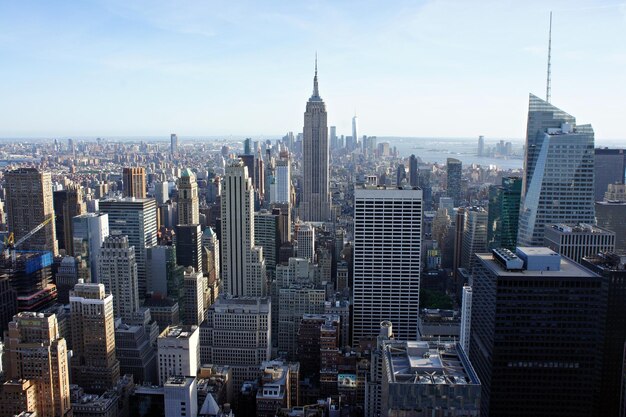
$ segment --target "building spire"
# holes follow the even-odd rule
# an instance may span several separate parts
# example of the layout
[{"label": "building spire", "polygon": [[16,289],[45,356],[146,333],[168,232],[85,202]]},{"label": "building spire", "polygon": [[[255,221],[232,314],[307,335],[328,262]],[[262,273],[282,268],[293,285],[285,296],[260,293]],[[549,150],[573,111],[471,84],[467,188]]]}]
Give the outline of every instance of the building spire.
[{"label": "building spire", "polygon": [[315,58],[315,68],[314,83],[314,87],[312,97],[318,98],[319,96],[318,84],[317,75],[317,53],[316,51]]},{"label": "building spire", "polygon": [[550,103],[551,97],[551,43],[552,21],[552,12],[550,12],[549,36],[548,53],[547,73],[546,96],[546,102]]}]

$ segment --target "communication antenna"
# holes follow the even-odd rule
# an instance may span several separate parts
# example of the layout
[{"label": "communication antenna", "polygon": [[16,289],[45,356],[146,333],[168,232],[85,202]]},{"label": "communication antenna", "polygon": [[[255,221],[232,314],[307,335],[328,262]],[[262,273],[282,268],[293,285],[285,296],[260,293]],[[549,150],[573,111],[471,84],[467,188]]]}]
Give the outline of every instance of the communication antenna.
[{"label": "communication antenna", "polygon": [[551,99],[551,42],[552,20],[552,12],[550,12],[549,35],[548,53],[547,72],[546,98],[546,101],[549,103]]}]

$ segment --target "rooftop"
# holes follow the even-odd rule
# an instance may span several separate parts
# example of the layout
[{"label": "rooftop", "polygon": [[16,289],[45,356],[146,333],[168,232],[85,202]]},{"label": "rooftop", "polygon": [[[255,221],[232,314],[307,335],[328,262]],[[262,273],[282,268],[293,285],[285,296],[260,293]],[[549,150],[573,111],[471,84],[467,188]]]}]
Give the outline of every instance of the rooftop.
[{"label": "rooftop", "polygon": [[[508,270],[504,267],[495,259],[493,254],[485,253],[477,253],[476,255],[486,268],[490,270],[496,275],[500,277],[518,277],[522,276],[535,277],[539,275],[545,278],[555,277],[586,277],[593,278],[597,276],[587,269],[564,257],[560,257],[560,270]],[[554,252],[547,248],[535,247],[530,248],[517,248],[526,250],[531,256],[533,253],[547,255]]]},{"label": "rooftop", "polygon": [[612,234],[613,232],[599,227],[594,225],[583,223],[575,224],[575,225],[559,223],[559,224],[546,225],[546,231],[549,230],[564,234],[576,233],[581,234]]},{"label": "rooftop", "polygon": [[179,326],[170,326],[165,329],[159,336],[159,338],[168,338],[185,339],[191,337],[194,332],[197,331],[198,327],[194,325],[188,326],[190,325],[183,325]]}]

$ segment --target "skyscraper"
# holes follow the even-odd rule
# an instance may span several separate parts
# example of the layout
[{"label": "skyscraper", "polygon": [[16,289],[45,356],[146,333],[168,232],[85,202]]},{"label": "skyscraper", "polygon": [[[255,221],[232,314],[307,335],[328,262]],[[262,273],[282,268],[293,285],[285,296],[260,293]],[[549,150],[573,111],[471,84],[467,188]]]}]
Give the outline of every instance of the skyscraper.
[{"label": "skyscraper", "polygon": [[101,284],[92,284],[78,283],[70,294],[72,345],[73,355],[71,359],[72,371],[72,382],[91,392],[103,392],[115,386],[120,376],[120,364],[116,357],[113,296],[105,293],[105,286]]},{"label": "skyscraper", "polygon": [[465,217],[463,227],[461,267],[470,270],[474,266],[474,253],[484,253],[487,249],[487,224],[488,216],[486,211],[480,207],[469,207],[464,210]]},{"label": "skyscraper", "polygon": [[73,226],[73,245],[75,256],[80,256],[87,264],[91,271],[91,282],[98,283],[97,268],[97,259],[104,239],[109,235],[109,227],[108,214],[104,213],[87,213],[72,218]]},{"label": "skyscraper", "polygon": [[303,221],[328,221],[330,217],[330,211],[331,201],[329,188],[329,148],[328,139],[327,116],[325,104],[319,94],[317,75],[317,59],[316,62],[313,93],[308,100],[304,117],[303,142],[303,191],[300,206],[300,216]]},{"label": "skyscraper", "polygon": [[254,214],[255,245],[263,248],[263,253],[269,282],[273,280],[275,274],[276,266],[278,259],[278,252],[280,245],[279,225],[278,223],[280,214],[275,214],[264,209]]},{"label": "skyscraper", "polygon": [[135,312],[139,309],[139,301],[137,271],[137,265],[135,261],[135,252],[133,247],[129,245],[129,240],[127,236],[119,234],[115,234],[105,237],[98,260],[98,275],[100,283],[104,284],[106,291],[113,295],[114,314],[116,318],[121,318],[126,321],[131,321]]},{"label": "skyscraper", "polygon": [[178,202],[177,206],[178,214],[178,225],[182,225],[199,224],[199,209],[198,188],[195,174],[188,168],[182,171],[181,176],[178,180],[177,184],[178,188]]},{"label": "skyscraper", "polygon": [[83,196],[81,187],[72,183],[66,189],[53,192],[53,199],[54,211],[56,216],[55,221],[55,229],[57,236],[58,245],[59,249],[64,249],[67,255],[74,256],[73,245],[73,217],[86,213],[85,203],[83,201]]},{"label": "skyscraper", "polygon": [[161,332],[157,340],[158,348],[159,384],[164,384],[170,376],[190,376],[195,377],[200,366],[199,333],[198,326],[191,326],[183,325],[181,326],[170,326]]},{"label": "skyscraper", "polygon": [[514,250],[516,246],[522,183],[522,178],[516,177],[506,177],[502,179],[502,186],[491,186],[489,190],[488,225],[488,243],[489,249],[500,248],[506,248],[510,250]]},{"label": "skyscraper", "polygon": [[[15,241],[20,239],[45,220],[54,216],[53,195],[50,172],[42,172],[35,168],[21,168],[5,173],[7,223],[10,232],[14,233]],[[51,251],[56,257],[58,249],[55,222],[51,221],[19,247],[24,250],[44,250]]]},{"label": "skyscraper", "polygon": [[146,292],[146,249],[156,245],[157,240],[156,201],[153,199],[131,198],[113,198],[100,201],[99,206],[101,212],[109,215],[109,229],[111,233],[118,232],[128,236],[129,246],[134,247],[135,253],[135,260],[137,263],[137,270],[139,291],[139,295],[142,299]]},{"label": "skyscraper", "polygon": [[454,198],[454,205],[458,206],[461,200],[462,188],[462,163],[460,160],[453,158],[447,158],[447,196]]},{"label": "skyscraper", "polygon": [[624,149],[595,148],[595,154],[594,177],[595,201],[602,201],[607,190],[608,185],[617,183],[624,184],[626,168],[626,153]]},{"label": "skyscraper", "polygon": [[623,220],[626,219],[626,185],[618,185],[610,184],[603,201],[596,202],[595,207],[598,226],[612,231],[616,233],[615,246],[615,252],[621,254],[626,253],[626,222]]},{"label": "skyscraper", "polygon": [[265,262],[262,247],[255,246],[254,217],[254,206],[253,187],[247,169],[241,161],[237,160],[227,166],[223,182],[223,189],[221,201],[221,248],[220,252],[222,257],[221,267],[223,280],[223,287],[226,294],[257,297],[264,296],[267,290]]},{"label": "skyscraper", "polygon": [[484,146],[485,148],[484,138],[485,137],[481,135],[478,139],[477,154],[478,157],[486,156],[485,153]]},{"label": "skyscraper", "polygon": [[517,248],[517,254],[504,250],[494,250],[492,254],[477,254],[478,262],[473,274],[470,349],[470,359],[483,385],[481,409],[490,417],[540,416],[551,417],[593,416],[602,358],[602,326],[599,321],[603,314],[605,290],[601,278],[592,272],[546,248],[538,247]]},{"label": "skyscraper", "polygon": [[416,156],[412,154],[409,159],[409,184],[413,187],[419,186],[418,185],[419,172],[418,169],[418,161]]},{"label": "skyscraper", "polygon": [[5,340],[5,354],[7,358],[8,369],[6,370],[8,379],[19,380],[31,380],[36,385],[36,408],[37,416],[50,417],[68,417],[72,416],[70,398],[67,341],[59,335],[59,327],[56,315],[30,312],[22,312],[17,314],[9,325],[8,336]]},{"label": "skyscraper", "polygon": [[393,322],[398,334],[403,338],[413,340],[417,338],[421,261],[422,211],[422,191],[418,189],[376,188],[355,189],[354,241],[353,258],[353,345],[357,345],[361,339],[375,337],[378,333],[381,321],[388,320]]},{"label": "skyscraper", "polygon": [[275,195],[271,194],[271,203],[284,203],[291,204],[291,160],[289,152],[281,152],[280,159],[276,161]]},{"label": "skyscraper", "polygon": [[170,136],[170,153],[172,157],[177,156],[178,152],[178,139],[177,134],[172,133]]},{"label": "skyscraper", "polygon": [[357,128],[357,124],[358,122],[356,114],[355,114],[352,119],[352,136],[353,142],[358,149],[359,144],[359,140]]},{"label": "skyscraper", "polygon": [[124,197],[146,198],[146,179],[145,168],[141,167],[125,167],[123,171]]},{"label": "skyscraper", "polygon": [[531,94],[530,96],[526,147],[525,174],[522,192],[522,202],[519,221],[518,244],[524,246],[538,246],[543,244],[543,232],[546,224],[559,223],[586,223],[593,224],[595,220],[594,197],[594,133],[591,125],[575,125],[575,118],[569,115],[545,101]]}]

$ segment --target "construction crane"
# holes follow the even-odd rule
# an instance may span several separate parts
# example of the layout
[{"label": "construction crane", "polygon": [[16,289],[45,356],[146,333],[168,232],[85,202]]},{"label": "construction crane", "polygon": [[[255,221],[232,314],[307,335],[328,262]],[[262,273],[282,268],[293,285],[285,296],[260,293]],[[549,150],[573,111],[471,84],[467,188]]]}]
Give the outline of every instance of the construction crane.
[{"label": "construction crane", "polygon": [[12,232],[5,238],[4,243],[4,253],[5,257],[11,256],[14,264],[15,263],[16,255],[15,251],[17,247],[29,239],[36,233],[44,227],[56,217],[53,215],[49,215],[47,218],[21,238],[15,243],[14,233]]}]

